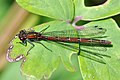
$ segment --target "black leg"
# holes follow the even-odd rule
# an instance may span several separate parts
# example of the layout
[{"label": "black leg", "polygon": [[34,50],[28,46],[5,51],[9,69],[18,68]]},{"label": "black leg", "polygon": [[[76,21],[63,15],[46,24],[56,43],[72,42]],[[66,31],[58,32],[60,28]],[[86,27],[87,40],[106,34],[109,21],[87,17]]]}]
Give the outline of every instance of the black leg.
[{"label": "black leg", "polygon": [[44,33],[44,31],[48,29],[50,26],[50,25],[44,29],[39,32]]},{"label": "black leg", "polygon": [[27,46],[27,42],[26,41],[24,42],[16,42],[22,44],[23,46]]},{"label": "black leg", "polygon": [[77,32],[78,40],[79,50],[77,54],[80,55],[81,50],[80,47],[80,38],[78,30]]},{"label": "black leg", "polygon": [[35,43],[38,43],[42,45],[48,50],[52,52],[52,50],[47,47],[39,41],[35,41]]},{"label": "black leg", "polygon": [[21,44],[23,44],[21,45],[27,46],[27,41],[32,45],[28,51],[27,50],[27,55],[28,55],[31,49],[34,48],[35,45],[31,42],[31,41],[27,40],[23,42],[16,42]]},{"label": "black leg", "polygon": [[78,54],[79,56],[81,51],[80,46],[80,39],[78,40],[79,48]]},{"label": "black leg", "polygon": [[27,52],[27,56],[28,55],[31,49],[34,48],[35,45],[31,42],[32,41],[27,40],[32,46],[30,48]]}]

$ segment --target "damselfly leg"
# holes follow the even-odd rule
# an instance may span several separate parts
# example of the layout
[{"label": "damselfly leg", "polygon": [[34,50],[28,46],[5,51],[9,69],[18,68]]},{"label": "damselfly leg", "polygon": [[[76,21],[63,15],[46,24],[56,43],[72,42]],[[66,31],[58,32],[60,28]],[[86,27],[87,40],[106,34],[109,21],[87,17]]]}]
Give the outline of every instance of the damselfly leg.
[{"label": "damselfly leg", "polygon": [[30,50],[32,50],[35,46],[30,40],[26,40],[32,45],[27,52],[27,56],[30,52]]},{"label": "damselfly leg", "polygon": [[52,50],[50,49],[42,43],[38,41],[36,41],[34,42],[40,44],[48,50],[52,52]]},{"label": "damselfly leg", "polygon": [[78,54],[79,56],[81,51],[80,46],[80,41],[78,41],[79,49]]},{"label": "damselfly leg", "polygon": [[[27,52],[27,56],[30,52],[35,46],[30,40],[29,41],[28,39],[26,43],[18,42],[21,44],[25,46],[27,46],[27,42],[31,44],[31,46]],[[45,46],[45,45],[38,41],[34,41],[34,43],[36,43],[40,44],[48,50],[52,52],[52,50]]]},{"label": "damselfly leg", "polygon": [[41,33],[42,35],[46,29],[47,30],[50,26],[50,25],[44,29],[40,31]]},{"label": "damselfly leg", "polygon": [[28,40],[23,41],[25,42],[16,42],[22,44],[23,46],[27,46],[27,42],[31,44],[32,45],[27,52],[26,56],[27,55],[28,55],[31,49],[34,48],[35,45],[30,41]]}]

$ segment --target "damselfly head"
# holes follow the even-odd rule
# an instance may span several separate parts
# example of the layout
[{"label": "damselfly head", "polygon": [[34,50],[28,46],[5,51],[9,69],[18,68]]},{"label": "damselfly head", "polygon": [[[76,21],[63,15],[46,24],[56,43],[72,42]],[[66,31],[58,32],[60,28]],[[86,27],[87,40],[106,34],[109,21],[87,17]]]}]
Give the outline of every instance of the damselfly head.
[{"label": "damselfly head", "polygon": [[27,36],[27,34],[26,30],[21,30],[19,34],[18,35],[19,39],[22,41],[26,40]]}]

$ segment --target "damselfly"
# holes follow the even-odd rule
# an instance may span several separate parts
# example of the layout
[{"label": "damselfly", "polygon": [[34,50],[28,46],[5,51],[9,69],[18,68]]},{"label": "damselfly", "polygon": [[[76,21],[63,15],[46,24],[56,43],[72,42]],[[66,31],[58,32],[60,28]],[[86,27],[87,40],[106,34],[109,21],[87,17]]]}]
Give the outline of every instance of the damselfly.
[{"label": "damselfly", "polygon": [[[106,29],[102,28],[97,27],[99,26],[88,27],[82,28],[84,29],[77,30],[73,29],[75,30],[68,30],[56,31],[46,32],[44,31],[50,27],[49,25],[48,27],[44,29],[39,32],[37,32],[33,30],[25,31],[27,30],[21,30],[18,35],[17,35],[22,42],[18,42],[24,45],[25,46],[27,46],[27,42],[28,42],[33,46],[28,50],[27,55],[28,55],[31,49],[35,47],[34,42],[37,43],[41,44],[42,45],[47,49],[51,51],[52,51],[51,49],[47,47],[39,41],[43,40],[46,41],[51,41],[70,48],[76,49],[78,50],[78,54],[79,56],[81,51],[89,53],[99,57],[102,58],[102,56],[104,56],[111,57],[109,56],[104,54],[100,54],[95,52],[85,50],[85,48],[95,50],[105,51],[106,49],[106,47],[111,47],[113,46],[111,42],[107,40],[103,40],[101,39],[106,37],[108,36],[103,36],[103,35],[106,31]],[[79,45],[79,47],[76,47],[72,45],[66,44],[67,43],[75,43]]]}]

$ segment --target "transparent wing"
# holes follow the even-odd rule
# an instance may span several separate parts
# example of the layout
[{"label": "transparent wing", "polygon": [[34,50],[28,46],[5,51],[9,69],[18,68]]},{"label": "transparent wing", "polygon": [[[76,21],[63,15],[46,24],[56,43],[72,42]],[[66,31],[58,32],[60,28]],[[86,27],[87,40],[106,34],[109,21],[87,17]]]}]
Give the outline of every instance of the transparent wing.
[{"label": "transparent wing", "polygon": [[[96,61],[100,63],[106,64],[103,58],[104,57],[112,58],[111,57],[111,56],[104,54],[103,54],[106,50],[107,52],[107,48],[103,47],[98,47],[84,46],[80,46],[80,55],[86,58]],[[62,43],[62,45],[66,45],[64,46],[68,47],[68,49],[72,48],[73,49],[77,49],[75,50],[79,51],[79,48],[76,46]],[[60,44],[61,44],[61,43],[60,42]]]},{"label": "transparent wing", "polygon": [[[107,51],[107,48],[105,47],[98,47],[84,46],[80,46],[80,51],[81,51],[80,55],[84,57],[88,58],[95,61],[105,64],[105,61],[103,61],[103,57],[107,57],[110,58],[111,56],[104,54],[103,53],[103,52]],[[78,46],[77,47],[75,43],[69,44],[70,43],[59,42],[55,42],[49,41],[47,42],[56,43],[56,45],[58,45],[65,48],[66,49],[71,50],[77,52],[79,51],[79,47]],[[78,45],[78,44],[77,43],[77,45]],[[102,51],[102,54],[101,53]]]},{"label": "transparent wing", "polygon": [[107,51],[107,48],[106,47],[96,46],[81,46],[81,48],[82,48],[95,51],[101,51],[99,52],[103,51],[103,52]]},{"label": "transparent wing", "polygon": [[44,36],[48,36],[61,37],[78,37],[79,36],[81,38],[88,38],[97,37],[101,37],[106,31],[106,29],[102,28],[97,27],[99,26],[96,26],[92,27],[86,27],[82,29],[78,30],[72,29],[74,30],[69,30],[57,31],[47,32],[43,33]]}]

